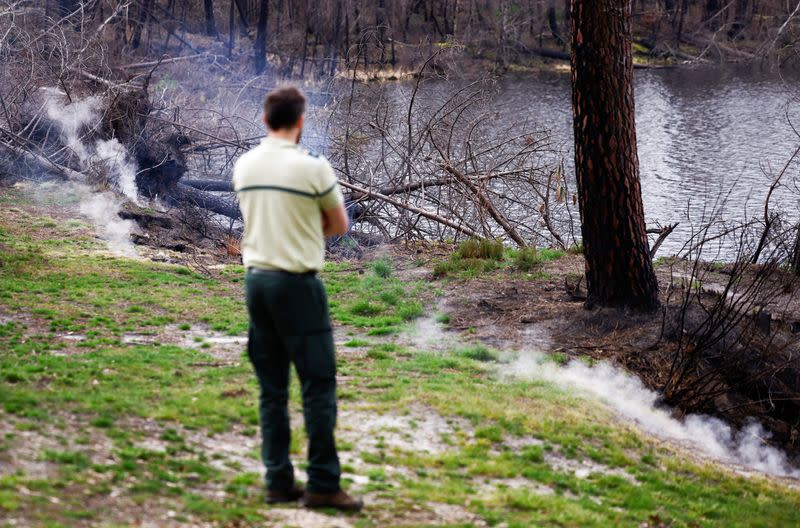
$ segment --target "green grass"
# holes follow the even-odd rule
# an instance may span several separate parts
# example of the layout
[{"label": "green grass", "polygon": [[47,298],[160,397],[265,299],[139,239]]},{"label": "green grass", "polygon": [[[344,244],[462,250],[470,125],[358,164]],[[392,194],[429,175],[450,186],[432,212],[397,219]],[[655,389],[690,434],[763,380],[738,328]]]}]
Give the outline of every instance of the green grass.
[{"label": "green grass", "polygon": [[[473,278],[490,273],[496,270],[506,268],[527,272],[535,271],[546,262],[556,260],[565,254],[564,251],[546,248],[535,248],[507,249],[503,247],[502,242],[491,240],[470,239],[459,245],[449,259],[437,262],[433,270],[434,277],[443,277],[450,276],[467,279]],[[535,278],[546,278],[546,274],[538,273]]]},{"label": "green grass", "polygon": [[497,354],[493,351],[480,344],[477,344],[472,346],[460,349],[459,349],[454,353],[458,356],[463,357],[483,362],[496,361],[497,359]]},{"label": "green grass", "polygon": [[330,298],[329,305],[332,317],[337,322],[368,330],[369,335],[386,335],[396,332],[405,324],[423,315],[424,311],[423,301],[425,297],[431,295],[422,282],[404,282],[395,277],[381,277],[376,274],[361,274],[351,270],[348,265],[338,264],[327,264],[324,274],[326,286]]},{"label": "green grass", "polygon": [[392,275],[393,267],[391,261],[387,258],[381,258],[372,262],[371,267],[376,276],[384,279],[388,278]]},{"label": "green grass", "polygon": [[455,256],[461,259],[481,259],[502,260],[504,253],[504,247],[501,241],[497,240],[479,239],[470,239],[461,243],[455,251]]},{"label": "green grass", "polygon": [[[222,452],[200,446],[193,438],[227,434],[258,435],[257,386],[243,349],[240,362],[220,362],[211,348],[198,350],[167,344],[167,325],[214,328],[239,335],[247,330],[239,266],[226,267],[213,279],[179,267],[102,256],[95,241],[65,234],[33,214],[10,213],[6,200],[0,211],[0,313],[19,316],[0,325],[0,414],[9,432],[0,438],[0,461],[10,461],[9,452],[32,433],[49,440],[34,461],[52,468],[47,477],[20,470],[0,474],[0,518],[19,516],[30,526],[129,525],[125,504],[139,513],[169,508],[187,525],[256,526],[268,518],[261,474],[221,468]],[[368,510],[347,520],[360,528],[381,527],[410,522],[408,505],[435,502],[458,505],[491,526],[525,527],[644,526],[800,526],[800,493],[760,477],[746,478],[695,463],[625,424],[602,407],[543,381],[517,381],[498,374],[497,352],[479,345],[438,353],[400,345],[393,336],[410,320],[429,310],[433,300],[427,285],[358,271],[358,266],[333,262],[323,272],[334,321],[353,333],[346,346],[366,348],[366,353],[339,353],[341,427],[347,427],[374,413],[414,417],[408,430],[377,432],[388,436],[366,451],[367,437],[339,446],[363,464],[349,468],[367,483],[357,487],[346,473],[345,485],[375,492]],[[630,476],[596,473],[582,479],[547,462],[553,455],[575,460],[588,459]],[[431,453],[415,447],[416,434],[431,435],[413,422],[437,417],[451,428],[437,440],[447,447]],[[123,345],[125,333],[150,334],[165,344]],[[299,457],[306,438],[303,429],[293,430],[292,453]],[[59,335],[68,331],[85,334],[85,342],[67,344]],[[410,448],[399,447],[388,439],[389,434],[410,436]],[[290,406],[299,414],[299,385],[293,379]],[[109,457],[97,457],[93,446],[104,445]],[[510,266],[513,258],[506,250],[499,265]],[[534,492],[543,486],[553,491],[547,495]],[[241,449],[240,456],[259,456]],[[108,499],[114,489],[123,496]]]}]

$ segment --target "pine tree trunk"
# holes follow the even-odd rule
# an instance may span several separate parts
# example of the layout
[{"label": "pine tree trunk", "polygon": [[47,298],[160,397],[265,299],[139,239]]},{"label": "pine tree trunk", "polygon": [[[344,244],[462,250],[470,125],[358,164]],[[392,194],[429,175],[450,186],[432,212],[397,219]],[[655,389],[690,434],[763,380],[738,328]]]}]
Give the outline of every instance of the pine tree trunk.
[{"label": "pine tree trunk", "polygon": [[588,294],[587,305],[618,306],[641,310],[652,310],[659,306],[657,281],[649,254],[640,187],[634,111],[633,74],[630,28],[630,2],[626,0],[574,0],[572,6],[572,74],[576,172],[579,197]]}]

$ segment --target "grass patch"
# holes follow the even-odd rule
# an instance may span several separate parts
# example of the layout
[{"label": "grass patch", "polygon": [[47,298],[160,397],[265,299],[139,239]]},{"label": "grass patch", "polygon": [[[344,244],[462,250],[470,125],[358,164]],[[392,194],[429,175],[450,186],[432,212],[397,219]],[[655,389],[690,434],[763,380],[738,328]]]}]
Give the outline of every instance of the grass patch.
[{"label": "grass patch", "polygon": [[387,258],[381,258],[372,262],[371,267],[376,276],[384,279],[388,278],[392,275],[393,269],[392,262]]},{"label": "grass patch", "polygon": [[[472,239],[462,242],[448,260],[436,262],[433,272],[435,277],[453,276],[466,279],[473,278],[503,268],[511,268],[525,272],[529,272],[541,267],[543,263],[557,259],[564,255],[565,251],[546,248],[538,248],[505,249],[500,241]],[[547,277],[543,274],[539,278]]]},{"label": "grass patch", "polygon": [[504,255],[504,247],[501,241],[497,240],[479,239],[470,239],[461,243],[456,250],[455,256],[461,259],[484,259],[501,260]]},{"label": "grass patch", "polygon": [[359,300],[352,305],[349,310],[352,314],[362,316],[372,316],[377,315],[384,311],[381,305],[364,300]]},{"label": "grass patch", "polygon": [[370,342],[365,340],[357,339],[352,339],[344,343],[344,347],[355,348],[366,347],[370,345]]},{"label": "grass patch", "polygon": [[461,357],[483,362],[497,361],[497,353],[480,344],[476,344],[468,347],[459,349],[455,351],[455,355]]},{"label": "grass patch", "polygon": [[376,274],[361,274],[352,271],[344,264],[328,264],[323,273],[323,278],[329,297],[329,305],[332,318],[340,323],[368,329],[367,335],[386,335],[396,332],[404,324],[424,314],[424,295],[429,295],[421,282],[404,282],[394,277],[381,278]]}]

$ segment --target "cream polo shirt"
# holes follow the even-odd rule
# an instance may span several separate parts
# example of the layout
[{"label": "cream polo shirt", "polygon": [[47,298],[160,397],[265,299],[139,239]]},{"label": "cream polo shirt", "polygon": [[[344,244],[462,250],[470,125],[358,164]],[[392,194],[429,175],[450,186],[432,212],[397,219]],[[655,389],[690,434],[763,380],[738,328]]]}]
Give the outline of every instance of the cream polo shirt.
[{"label": "cream polo shirt", "polygon": [[242,242],[242,254],[245,267],[301,273],[319,269],[323,266],[325,249],[321,213],[343,204],[343,197],[332,168],[324,158],[311,155],[292,142],[279,138],[267,137],[257,146],[241,156],[234,166],[233,177],[234,189],[237,193],[244,222],[244,232]]}]

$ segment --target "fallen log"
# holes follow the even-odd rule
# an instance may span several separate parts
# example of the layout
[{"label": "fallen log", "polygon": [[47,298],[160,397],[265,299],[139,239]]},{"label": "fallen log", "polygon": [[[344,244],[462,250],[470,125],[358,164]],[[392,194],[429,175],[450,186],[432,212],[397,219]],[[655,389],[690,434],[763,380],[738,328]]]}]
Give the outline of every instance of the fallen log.
[{"label": "fallen log", "polygon": [[232,182],[226,180],[204,179],[182,179],[180,182],[182,185],[206,192],[233,192]]},{"label": "fallen log", "polygon": [[213,57],[216,59],[218,56],[205,53],[199,53],[191,55],[187,55],[160,60],[134,63],[125,65],[118,67],[121,69],[142,69],[154,67],[161,65],[193,60],[198,58]]},{"label": "fallen log", "polygon": [[[689,54],[678,49],[674,49],[666,43],[663,43],[667,53],[677,59],[678,59],[690,62],[696,62],[706,64],[711,63],[707,59]],[[652,53],[659,53],[656,50],[656,44],[649,40],[642,38],[637,38],[633,41],[647,49]]]},{"label": "fallen log", "polygon": [[168,196],[168,200],[174,204],[188,203],[235,220],[241,220],[242,216],[237,202],[219,197],[178,182],[177,188]]},{"label": "fallen log", "polygon": [[54,162],[46,157],[17,146],[5,141],[0,141],[0,148],[7,151],[15,158],[33,166],[47,173],[51,173],[68,180],[81,183],[85,183],[85,176],[79,172]]},{"label": "fallen log", "polygon": [[[752,60],[758,57],[754,54],[737,49],[720,43],[715,40],[692,36],[682,35],[681,37],[681,41],[687,44],[701,48],[706,48],[713,47],[722,52],[724,52],[730,56],[736,57],[740,60]],[[727,59],[723,57],[720,53],[720,59]],[[733,62],[728,57],[728,61]]]},{"label": "fallen log", "polygon": [[548,48],[538,47],[532,48],[527,48],[527,51],[539,56],[547,58],[570,61],[571,58],[569,53],[560,50],[556,50]]},{"label": "fallen log", "polygon": [[76,74],[81,76],[88,80],[102,85],[110,89],[132,91],[140,91],[143,89],[143,85],[131,82],[131,81],[119,83],[116,83],[107,79],[103,78],[86,71],[76,68],[69,68],[69,70]]}]

